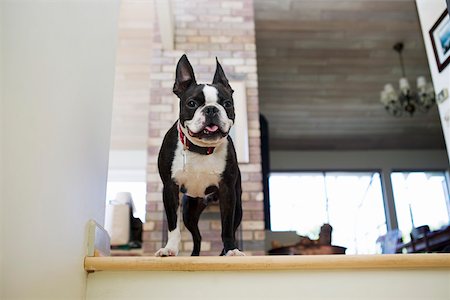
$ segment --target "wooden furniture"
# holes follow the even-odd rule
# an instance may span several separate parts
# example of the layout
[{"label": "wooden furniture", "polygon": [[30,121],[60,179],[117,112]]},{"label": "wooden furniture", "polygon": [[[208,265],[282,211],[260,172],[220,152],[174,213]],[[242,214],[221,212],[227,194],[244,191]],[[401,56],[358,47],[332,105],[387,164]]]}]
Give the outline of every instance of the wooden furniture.
[{"label": "wooden furniture", "polygon": [[406,249],[408,253],[435,252],[443,252],[450,251],[450,225],[442,229],[434,231],[429,231],[429,228],[423,227],[416,228],[411,234],[411,242],[405,244],[399,245],[399,250]]},{"label": "wooden furniture", "polygon": [[413,229],[410,234],[411,242],[413,251],[415,252],[416,250],[416,246],[415,246],[418,241],[420,242],[420,238],[421,240],[422,238],[425,245],[425,252],[430,252],[430,247],[429,243],[428,234],[430,233],[430,229],[428,225],[424,225]]},{"label": "wooden furniture", "polygon": [[304,247],[300,245],[294,245],[292,246],[288,246],[276,248],[269,250],[268,253],[270,255],[319,255],[340,254],[345,254],[346,248],[344,247],[328,245],[316,245],[309,247]]},{"label": "wooden furniture", "polygon": [[316,240],[312,240],[308,237],[303,236],[299,236],[299,240],[296,244],[292,245],[283,246],[275,241],[272,242],[272,249],[267,252],[268,255],[314,255],[337,254],[345,254],[346,249],[345,247],[335,246],[331,245],[332,236],[332,232],[333,228],[330,224],[325,224],[320,228],[319,238]]}]

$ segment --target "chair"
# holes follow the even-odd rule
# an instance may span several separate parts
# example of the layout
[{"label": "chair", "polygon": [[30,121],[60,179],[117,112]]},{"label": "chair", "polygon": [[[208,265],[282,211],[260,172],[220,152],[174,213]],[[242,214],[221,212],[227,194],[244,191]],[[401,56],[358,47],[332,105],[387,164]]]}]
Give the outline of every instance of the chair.
[{"label": "chair", "polygon": [[429,243],[428,234],[430,233],[430,229],[428,225],[425,225],[414,228],[413,229],[410,234],[411,239],[411,243],[413,251],[413,252],[417,252],[416,246],[419,241],[419,240],[423,239],[425,243],[425,252],[430,252],[430,247]]}]

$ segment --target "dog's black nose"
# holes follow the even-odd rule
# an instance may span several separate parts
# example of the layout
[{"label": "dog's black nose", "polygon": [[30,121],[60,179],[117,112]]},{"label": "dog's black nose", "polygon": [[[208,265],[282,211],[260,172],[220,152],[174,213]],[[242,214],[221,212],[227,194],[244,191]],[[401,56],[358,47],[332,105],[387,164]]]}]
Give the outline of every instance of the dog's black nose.
[{"label": "dog's black nose", "polygon": [[205,115],[208,116],[215,116],[219,111],[217,107],[213,106],[206,106],[203,110]]}]

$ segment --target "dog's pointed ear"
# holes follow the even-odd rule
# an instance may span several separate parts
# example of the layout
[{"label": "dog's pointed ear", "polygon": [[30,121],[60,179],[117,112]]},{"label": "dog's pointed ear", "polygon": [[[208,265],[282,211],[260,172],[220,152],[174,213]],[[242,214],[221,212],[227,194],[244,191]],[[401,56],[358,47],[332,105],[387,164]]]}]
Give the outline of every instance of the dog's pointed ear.
[{"label": "dog's pointed ear", "polygon": [[173,88],[173,92],[179,97],[192,85],[197,83],[195,78],[193,69],[186,55],[184,54],[180,59],[177,64],[176,71],[176,77],[175,82]]},{"label": "dog's pointed ear", "polygon": [[222,84],[231,94],[234,92],[230,85],[229,84],[228,80],[226,77],[222,67],[219,62],[216,56],[216,69],[212,84]]}]

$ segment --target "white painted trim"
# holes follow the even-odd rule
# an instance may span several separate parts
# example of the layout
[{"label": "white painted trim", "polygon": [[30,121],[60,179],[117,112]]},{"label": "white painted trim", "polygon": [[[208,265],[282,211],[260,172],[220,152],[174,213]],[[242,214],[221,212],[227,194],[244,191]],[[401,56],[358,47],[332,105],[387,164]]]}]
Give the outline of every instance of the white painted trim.
[{"label": "white painted trim", "polygon": [[147,153],[145,150],[111,150],[109,154],[108,182],[146,182]]},{"label": "white painted trim", "polygon": [[164,50],[174,50],[174,25],[173,16],[170,4],[170,1],[166,0],[156,0],[155,3],[158,21],[159,28],[161,39],[162,46]]},{"label": "white painted trim", "polygon": [[[103,299],[161,299],[168,300],[191,299],[213,299],[217,300],[240,299],[256,299],[260,300],[271,299],[307,299],[311,300],[362,299],[366,300],[393,299],[423,299],[448,300],[450,295],[449,287],[450,279],[450,273],[449,269],[413,270],[402,269],[398,270],[324,270],[304,271],[300,270],[262,271],[228,271],[223,272],[211,271],[198,272],[174,271],[170,272],[158,271],[133,271],[95,272],[88,275],[86,300]],[[162,261],[170,261],[177,258],[158,258]],[[240,257],[231,257],[234,261]]]},{"label": "white painted trim", "polygon": [[108,232],[100,225],[93,220],[88,220],[88,228],[87,251],[87,257],[100,256],[110,256],[110,238]]}]

